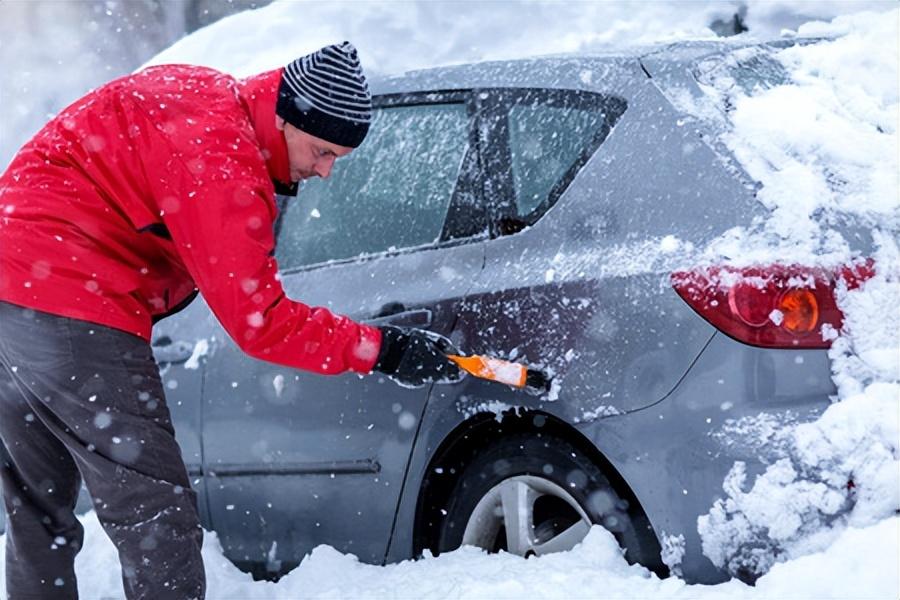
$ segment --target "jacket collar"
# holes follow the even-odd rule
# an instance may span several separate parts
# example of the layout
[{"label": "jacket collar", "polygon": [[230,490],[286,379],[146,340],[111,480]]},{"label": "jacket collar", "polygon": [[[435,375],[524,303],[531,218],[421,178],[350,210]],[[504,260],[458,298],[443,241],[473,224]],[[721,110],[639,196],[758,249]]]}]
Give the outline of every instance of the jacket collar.
[{"label": "jacket collar", "polygon": [[239,94],[246,108],[266,162],[269,175],[275,186],[275,193],[294,196],[297,192],[298,183],[291,183],[287,146],[283,133],[275,127],[275,109],[278,89],[283,68],[279,68],[246,78],[240,81]]}]

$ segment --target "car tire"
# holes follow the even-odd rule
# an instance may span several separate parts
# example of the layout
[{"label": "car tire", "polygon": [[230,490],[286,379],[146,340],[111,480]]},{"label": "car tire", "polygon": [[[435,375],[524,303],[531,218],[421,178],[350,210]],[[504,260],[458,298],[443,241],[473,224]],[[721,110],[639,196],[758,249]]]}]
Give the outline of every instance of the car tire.
[{"label": "car tire", "polygon": [[502,550],[528,557],[571,548],[582,540],[592,524],[599,524],[611,532],[626,551],[626,557],[633,563],[641,555],[640,540],[628,503],[620,497],[599,467],[575,446],[560,438],[533,434],[515,434],[496,441],[478,453],[463,469],[450,496],[439,531],[438,550],[443,552],[455,549],[464,544],[475,545],[493,553]]}]

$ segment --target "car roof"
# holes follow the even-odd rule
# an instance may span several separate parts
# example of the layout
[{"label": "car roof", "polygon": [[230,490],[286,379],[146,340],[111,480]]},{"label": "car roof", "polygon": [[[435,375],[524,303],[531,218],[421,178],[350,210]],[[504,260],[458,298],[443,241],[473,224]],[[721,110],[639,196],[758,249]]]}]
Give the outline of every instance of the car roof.
[{"label": "car roof", "polygon": [[490,61],[439,67],[408,72],[393,76],[374,78],[371,83],[372,94],[394,94],[433,90],[521,87],[576,89],[601,93],[624,93],[628,87],[644,83],[653,70],[648,71],[648,64],[657,67],[687,67],[706,56],[723,53],[751,46],[766,46],[777,49],[801,43],[812,43],[822,38],[787,38],[768,41],[727,38],[628,47],[572,54],[553,55],[498,61]]},{"label": "car roof", "polygon": [[493,61],[456,65],[409,72],[395,76],[373,80],[371,88],[373,94],[406,93],[425,90],[445,90],[483,88],[508,88],[512,87],[578,89],[603,92],[612,90],[628,82],[647,77],[643,73],[637,56],[547,56],[503,61]]}]

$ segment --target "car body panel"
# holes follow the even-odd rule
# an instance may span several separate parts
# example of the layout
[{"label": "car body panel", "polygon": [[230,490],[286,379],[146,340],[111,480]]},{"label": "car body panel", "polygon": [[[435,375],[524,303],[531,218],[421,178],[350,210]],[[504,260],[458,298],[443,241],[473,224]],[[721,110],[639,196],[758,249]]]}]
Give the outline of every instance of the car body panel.
[{"label": "car body panel", "polygon": [[[713,329],[672,292],[669,276],[681,253],[660,250],[665,236],[701,245],[752,216],[753,195],[720,168],[716,157],[690,130],[677,126],[677,116],[667,111],[667,103],[651,85],[639,85],[626,98],[629,107],[604,142],[555,204],[535,225],[523,231],[487,242],[485,270],[470,292],[459,325],[470,352],[507,356],[512,353],[529,363],[549,367],[564,384],[561,394],[577,388],[576,395],[565,399],[567,420],[605,406],[621,413],[652,404],[671,390],[712,334]],[[647,115],[660,118],[649,123]]]},{"label": "car body panel", "polygon": [[709,512],[716,500],[725,496],[722,483],[735,462],[744,461],[749,481],[786,452],[784,426],[815,420],[830,404],[829,397],[837,392],[829,376],[830,368],[826,350],[770,350],[746,346],[718,332],[676,389],[663,400],[644,409],[622,416],[601,419],[579,427],[623,476],[638,497],[659,538],[683,535],[686,543],[680,569],[688,580],[713,584],[727,579],[727,574],[717,570],[703,554],[696,518]]},{"label": "car body panel", "polygon": [[[293,563],[321,542],[373,563],[383,560],[411,448],[426,401],[428,388],[405,389],[382,377],[351,374],[327,377],[250,359],[219,330],[217,346],[209,359],[207,385],[204,396],[205,453],[212,521],[227,556],[237,561],[265,562],[273,572],[282,568],[282,557]],[[434,250],[415,251],[282,274],[286,294],[369,323],[415,325],[448,335],[472,278],[483,266],[483,244],[479,242]],[[390,316],[375,318],[385,307],[397,303],[411,308]],[[444,278],[440,288],[420,284],[436,276]]]}]

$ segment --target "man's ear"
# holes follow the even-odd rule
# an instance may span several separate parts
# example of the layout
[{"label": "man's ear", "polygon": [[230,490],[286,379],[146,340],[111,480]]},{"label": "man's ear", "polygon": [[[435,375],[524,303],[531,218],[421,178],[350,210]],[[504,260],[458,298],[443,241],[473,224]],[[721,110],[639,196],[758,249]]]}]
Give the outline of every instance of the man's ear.
[{"label": "man's ear", "polygon": [[284,130],[285,120],[279,116],[277,114],[275,117],[275,124],[277,129],[281,131],[283,131]]}]

